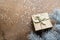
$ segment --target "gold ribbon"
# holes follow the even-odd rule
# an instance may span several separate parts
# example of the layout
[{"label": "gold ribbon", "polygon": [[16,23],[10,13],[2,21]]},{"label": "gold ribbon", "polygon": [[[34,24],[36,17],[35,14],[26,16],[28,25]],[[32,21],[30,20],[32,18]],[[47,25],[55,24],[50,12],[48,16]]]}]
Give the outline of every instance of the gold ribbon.
[{"label": "gold ribbon", "polygon": [[42,19],[38,16],[36,16],[35,20],[39,20],[39,22],[34,22],[36,23],[40,23],[44,25],[46,24],[41,21],[47,21],[49,19],[44,18],[41,20]]}]

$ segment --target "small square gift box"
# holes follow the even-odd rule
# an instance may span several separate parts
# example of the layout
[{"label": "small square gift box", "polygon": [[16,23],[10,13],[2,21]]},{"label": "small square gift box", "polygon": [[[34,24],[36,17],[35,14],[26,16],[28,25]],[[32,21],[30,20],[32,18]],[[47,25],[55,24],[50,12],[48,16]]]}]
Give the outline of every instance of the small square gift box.
[{"label": "small square gift box", "polygon": [[52,26],[52,24],[49,17],[48,13],[39,13],[41,14],[32,15],[32,18],[35,30],[36,31],[45,29],[53,27]]}]

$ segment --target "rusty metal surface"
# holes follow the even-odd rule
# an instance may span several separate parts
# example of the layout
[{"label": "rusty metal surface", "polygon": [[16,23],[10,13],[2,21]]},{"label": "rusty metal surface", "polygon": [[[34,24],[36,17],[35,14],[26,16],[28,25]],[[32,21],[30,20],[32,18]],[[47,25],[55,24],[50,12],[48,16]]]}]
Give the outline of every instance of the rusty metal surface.
[{"label": "rusty metal surface", "polygon": [[[41,13],[41,12],[52,12],[52,11],[54,8],[60,8],[60,4],[59,4],[60,3],[60,0],[0,0],[0,28],[1,28],[1,30],[3,30],[4,33],[4,36],[6,40],[29,40],[27,39],[27,35],[31,31],[31,15],[33,15],[33,14]],[[0,32],[2,32],[0,31]],[[1,36],[1,37],[3,37]],[[1,35],[1,34],[0,34]],[[3,39],[2,40],[3,40]]]}]

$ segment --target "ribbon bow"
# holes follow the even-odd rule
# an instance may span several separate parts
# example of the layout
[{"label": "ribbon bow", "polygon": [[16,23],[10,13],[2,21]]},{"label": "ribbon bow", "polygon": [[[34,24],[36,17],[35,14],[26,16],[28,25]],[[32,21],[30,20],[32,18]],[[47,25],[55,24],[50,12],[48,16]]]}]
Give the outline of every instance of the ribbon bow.
[{"label": "ribbon bow", "polygon": [[45,21],[49,19],[44,18],[42,19],[38,16],[36,16],[35,20],[39,20],[39,22],[34,22],[36,23],[40,23],[44,25],[46,24],[41,21]]}]

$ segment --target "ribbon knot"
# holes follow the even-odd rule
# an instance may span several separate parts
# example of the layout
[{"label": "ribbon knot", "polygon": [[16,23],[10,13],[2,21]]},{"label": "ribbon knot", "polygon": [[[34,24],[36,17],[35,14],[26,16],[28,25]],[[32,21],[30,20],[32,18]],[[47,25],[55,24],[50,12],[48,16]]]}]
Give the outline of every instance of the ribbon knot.
[{"label": "ribbon knot", "polygon": [[37,17],[36,15],[35,20],[38,20],[40,22],[36,22],[34,23],[39,23],[44,25],[46,24],[41,21],[45,21],[49,20],[45,18],[41,19],[38,15]]}]

